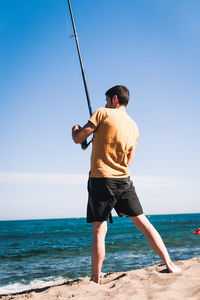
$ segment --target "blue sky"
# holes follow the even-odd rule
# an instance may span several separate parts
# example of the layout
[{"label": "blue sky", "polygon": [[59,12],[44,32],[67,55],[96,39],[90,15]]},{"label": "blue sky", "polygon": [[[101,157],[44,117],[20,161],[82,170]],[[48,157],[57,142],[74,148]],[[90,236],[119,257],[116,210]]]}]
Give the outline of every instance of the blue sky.
[{"label": "blue sky", "polygon": [[[200,66],[200,25],[199,14],[200,4],[198,0],[184,1],[136,0],[113,1],[71,0],[92,106],[93,110],[105,105],[105,90],[116,84],[124,84],[130,89],[131,100],[127,108],[128,113],[138,124],[140,135],[135,160],[130,169],[135,186],[146,213],[174,213],[199,212],[198,203],[200,188],[199,162],[200,138],[199,110],[200,106],[199,72]],[[69,37],[73,33],[67,1],[31,1],[1,1],[0,8],[0,80],[1,84],[0,95],[0,199],[1,205],[0,220],[13,219],[46,218],[84,216],[87,202],[86,186],[91,148],[83,152],[78,145],[73,144],[71,137],[71,127],[76,123],[82,125],[87,121],[89,116],[74,39]]]}]

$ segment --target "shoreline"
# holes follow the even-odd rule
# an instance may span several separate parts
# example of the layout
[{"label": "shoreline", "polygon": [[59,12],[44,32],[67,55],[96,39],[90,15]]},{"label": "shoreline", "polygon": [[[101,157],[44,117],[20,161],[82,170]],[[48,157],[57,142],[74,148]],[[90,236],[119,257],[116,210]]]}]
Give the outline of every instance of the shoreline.
[{"label": "shoreline", "polygon": [[73,280],[50,286],[35,288],[21,292],[0,295],[0,299],[5,300],[17,300],[21,299],[42,300],[51,300],[78,299],[82,300],[93,299],[97,300],[110,299],[117,299],[121,300],[130,299],[143,300],[148,299],[171,300],[190,299],[199,300],[200,298],[199,276],[200,272],[200,257],[195,257],[190,259],[177,261],[174,263],[183,269],[181,273],[172,274],[167,271],[166,267],[162,264],[126,272],[117,272],[104,274],[101,278],[100,285],[90,281],[89,277],[82,278]]}]

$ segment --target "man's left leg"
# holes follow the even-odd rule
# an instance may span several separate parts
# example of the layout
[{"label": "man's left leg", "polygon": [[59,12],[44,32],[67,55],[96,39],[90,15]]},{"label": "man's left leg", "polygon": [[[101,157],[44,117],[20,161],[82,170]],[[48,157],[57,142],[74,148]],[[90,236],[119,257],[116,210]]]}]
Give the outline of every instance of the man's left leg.
[{"label": "man's left leg", "polygon": [[145,236],[148,242],[151,247],[160,257],[166,265],[170,273],[176,273],[181,271],[181,269],[172,262],[165,246],[162,239],[157,231],[154,227],[145,216],[144,214],[143,214],[136,217],[131,217],[131,219],[134,224]]},{"label": "man's left leg", "polygon": [[91,280],[97,283],[99,283],[100,276],[102,264],[105,257],[105,238],[107,231],[107,221],[102,221],[104,222],[93,222],[93,232],[92,251],[92,275]]}]

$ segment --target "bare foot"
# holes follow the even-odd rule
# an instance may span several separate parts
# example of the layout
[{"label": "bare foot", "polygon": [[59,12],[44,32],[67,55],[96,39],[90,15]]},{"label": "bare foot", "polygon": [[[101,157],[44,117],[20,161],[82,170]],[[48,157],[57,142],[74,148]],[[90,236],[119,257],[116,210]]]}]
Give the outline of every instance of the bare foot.
[{"label": "bare foot", "polygon": [[180,273],[182,271],[181,268],[180,268],[172,262],[168,262],[170,263],[166,264],[167,268],[168,269],[170,273]]},{"label": "bare foot", "polygon": [[91,281],[95,282],[95,283],[99,284],[99,279],[97,277],[93,276],[92,276],[90,280]]}]

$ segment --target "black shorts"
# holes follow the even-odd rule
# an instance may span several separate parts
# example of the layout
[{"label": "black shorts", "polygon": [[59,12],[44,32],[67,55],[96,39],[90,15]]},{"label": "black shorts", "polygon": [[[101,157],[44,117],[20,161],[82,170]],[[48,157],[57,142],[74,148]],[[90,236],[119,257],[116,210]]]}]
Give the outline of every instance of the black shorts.
[{"label": "black shorts", "polygon": [[124,178],[89,178],[88,183],[88,193],[89,193],[87,209],[87,222],[89,223],[97,221],[106,221],[109,217],[111,210],[114,208],[117,213],[120,217],[125,216],[134,217],[143,214],[143,210],[141,205],[130,177]]}]

